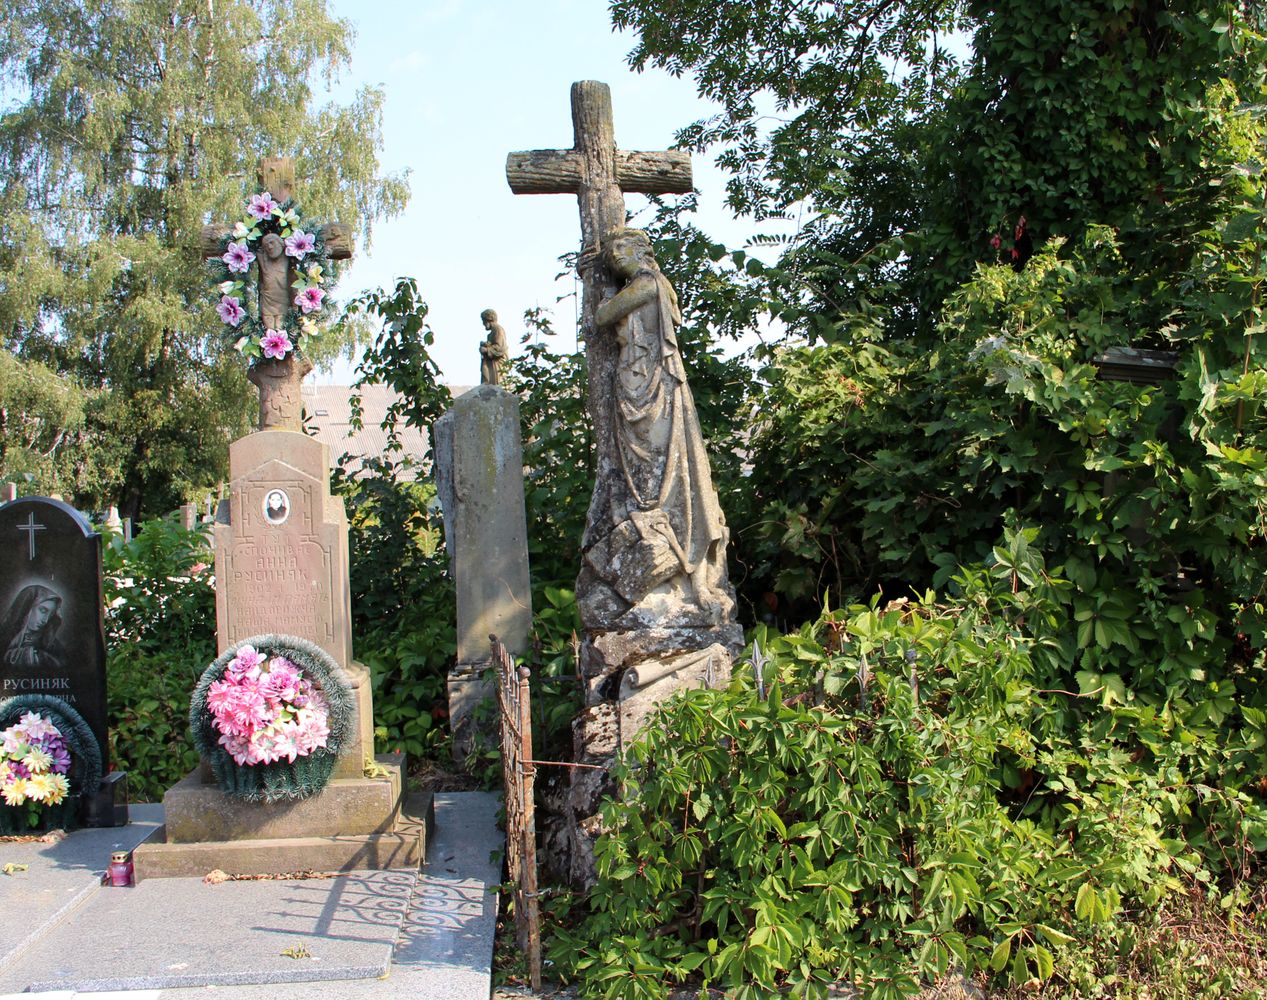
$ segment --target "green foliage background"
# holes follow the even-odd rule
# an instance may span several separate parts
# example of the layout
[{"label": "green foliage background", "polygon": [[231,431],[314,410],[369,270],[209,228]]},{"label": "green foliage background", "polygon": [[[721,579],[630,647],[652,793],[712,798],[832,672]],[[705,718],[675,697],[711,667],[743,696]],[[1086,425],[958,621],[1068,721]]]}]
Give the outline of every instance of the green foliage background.
[{"label": "green foliage background", "polygon": [[[32,473],[43,491],[73,493],[88,510],[115,503],[132,519],[160,514],[219,482],[230,440],[247,429],[252,403],[240,358],[224,344],[196,244],[204,223],[239,218],[260,155],[290,155],[296,159],[300,198],[307,218],[342,221],[367,238],[374,219],[398,212],[408,194],[403,179],[378,172],[382,92],[364,88],[345,105],[321,102],[320,85],[333,79],[348,62],[350,26],[327,15],[323,0],[298,4],[269,0],[94,3],[6,0],[0,6],[0,84],[7,98],[0,122],[0,328],[9,359],[0,381],[5,419],[3,474]],[[347,343],[330,339],[327,352]]]},{"label": "green foliage background", "polygon": [[199,677],[216,656],[214,561],[208,526],[187,532],[175,515],[143,523],[129,542],[118,532],[105,533],[103,594],[106,626],[110,761],[112,768],[129,773],[129,794],[134,801],[161,801],[164,791],[187,775],[199,761],[188,733],[189,698]]},{"label": "green foliage background", "polygon": [[[1240,719],[1211,740],[1168,708],[1129,706],[1102,710],[1098,700],[1060,689],[1059,594],[1069,587],[1032,547],[1033,530],[1006,534],[993,571],[968,571],[954,580],[961,597],[941,603],[934,596],[834,610],[787,636],[756,629],[754,659],[762,677],[743,669],[728,691],[689,691],[666,706],[617,774],[623,793],[606,806],[596,853],[599,877],[578,926],[554,928],[552,956],[565,975],[579,976],[586,997],[659,998],[688,977],[740,1000],[780,995],[825,997],[830,983],[854,984],[865,998],[909,997],[957,967],[1032,988],[1057,976],[1060,996],[1133,996],[1132,985],[1168,991],[1146,995],[1251,996],[1253,972],[1193,963],[1175,937],[1152,938],[1152,920],[1195,890],[1234,908],[1246,901],[1244,886],[1227,892],[1228,877],[1244,874],[1267,843],[1267,813],[1260,781],[1266,717],[1261,690],[1243,691]],[[1014,590],[1014,572],[1030,582]]]},{"label": "green foliage background", "polygon": [[[1203,897],[1242,917],[1258,912],[1263,806],[1264,539],[1267,534],[1261,292],[1267,273],[1267,200],[1263,181],[1267,56],[1261,5],[1132,1],[990,7],[974,3],[807,5],[613,0],[613,21],[640,34],[631,62],[688,74],[724,111],[678,136],[731,171],[731,206],[755,220],[749,245],[731,252],[691,226],[687,204],[661,206],[654,227],[681,256],[673,278],[701,308],[703,343],[769,322],[776,342],[753,353],[759,371],[738,430],[709,415],[713,446],[747,459],[717,477],[733,532],[732,569],[750,616],[787,635],[757,630],[778,690],[764,696],[743,678],[728,692],[694,694],[671,706],[632,762],[600,843],[600,882],[555,955],[591,996],[654,997],[688,977],[741,996],[818,995],[838,976],[873,996],[910,995],[954,965],[1055,995],[1250,995],[1253,985],[1233,969],[1195,971],[1182,948],[1154,936],[1168,915]],[[1108,348],[1173,350],[1174,375],[1146,386],[1103,381],[1093,360]],[[772,264],[763,222],[801,220]]]}]

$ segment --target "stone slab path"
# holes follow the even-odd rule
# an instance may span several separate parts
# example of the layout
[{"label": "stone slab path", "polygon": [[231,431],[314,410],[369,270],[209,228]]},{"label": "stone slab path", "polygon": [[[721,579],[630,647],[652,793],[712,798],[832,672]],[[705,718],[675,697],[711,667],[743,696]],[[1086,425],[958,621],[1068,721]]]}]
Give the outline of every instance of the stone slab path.
[{"label": "stone slab path", "polygon": [[137,805],[131,808],[132,823],[122,828],[82,830],[56,844],[0,842],[0,866],[11,863],[28,867],[9,876],[0,875],[0,983],[5,970],[28,948],[87,903],[101,887],[101,877],[114,850],[131,850],[149,836],[162,822],[162,806]]},{"label": "stone slab path", "polygon": [[[489,1000],[497,895],[489,889],[500,880],[502,836],[496,828],[497,797],[488,793],[440,793],[435,796],[435,830],[423,871],[360,872],[329,880],[231,882],[209,887],[197,879],[149,880],[127,891],[98,886],[22,947],[0,970],[0,998],[35,994],[57,999],[193,1000],[212,996],[248,1000],[268,998],[416,998],[420,1000]],[[32,863],[30,885],[37,885],[47,869]],[[312,957],[290,958],[282,950],[302,948]],[[95,879],[108,861],[108,848],[95,870]],[[105,831],[80,831],[62,843],[69,844],[82,835]]]}]

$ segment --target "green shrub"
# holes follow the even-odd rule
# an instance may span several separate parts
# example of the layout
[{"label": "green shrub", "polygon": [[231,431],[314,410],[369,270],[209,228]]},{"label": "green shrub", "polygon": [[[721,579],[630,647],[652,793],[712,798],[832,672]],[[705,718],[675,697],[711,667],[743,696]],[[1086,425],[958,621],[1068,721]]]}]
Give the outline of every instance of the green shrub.
[{"label": "green shrub", "polygon": [[670,984],[694,977],[738,1000],[756,1000],[786,989],[792,996],[823,997],[828,982],[854,983],[866,997],[910,996],[955,965],[1019,985],[1052,980],[1063,996],[1088,996],[1135,951],[1156,914],[1195,885],[1230,888],[1214,897],[1235,906],[1234,880],[1251,852],[1267,846],[1267,815],[1253,778],[1263,771],[1262,713],[1247,709],[1217,735],[1190,731],[1173,712],[1124,708],[1064,690],[1058,684],[1060,595],[1069,588],[1030,547],[1035,532],[1016,531],[998,548],[992,569],[960,574],[961,598],[940,604],[932,596],[834,611],[788,636],[754,632],[763,685],[741,667],[728,691],[688,691],[664,708],[617,774],[623,796],[604,807],[604,830],[596,849],[599,878],[579,927],[554,934],[554,961],[581,980],[586,997],[663,998]]},{"label": "green shrub", "polygon": [[[347,505],[350,529],[350,579],[355,657],[369,667],[373,683],[376,741],[380,748],[421,756],[434,755],[443,739],[446,696],[445,679],[456,653],[454,593],[443,542],[443,524],[431,478],[431,449],[421,455],[404,455],[398,435],[402,426],[417,427],[426,433],[451,402],[449,390],[437,381],[440,372],[428,353],[435,336],[426,321],[428,309],[412,279],[402,277],[392,291],[371,291],[350,303],[345,318],[362,314],[379,328],[358,369],[357,387],[388,384],[399,396],[382,421],[389,441],[386,452],[337,469],[331,483]],[[354,423],[360,425],[360,396],[353,393]]]},{"label": "green shrub", "polygon": [[104,547],[104,593],[106,622],[110,760],[115,769],[128,771],[130,796],[136,801],[159,801],[166,789],[181,779],[197,764],[198,756],[188,736],[189,699],[201,673],[216,656],[215,590],[212,585],[213,559],[206,525],[187,532],[174,516],[142,523],[130,543],[117,533],[107,534]]}]

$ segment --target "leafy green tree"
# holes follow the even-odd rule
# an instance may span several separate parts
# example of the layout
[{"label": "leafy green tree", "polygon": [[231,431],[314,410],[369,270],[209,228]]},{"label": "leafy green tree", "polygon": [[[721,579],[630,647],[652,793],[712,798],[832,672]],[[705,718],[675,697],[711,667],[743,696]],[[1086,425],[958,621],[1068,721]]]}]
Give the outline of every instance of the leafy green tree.
[{"label": "leafy green tree", "polygon": [[51,492],[76,493],[95,483],[85,483],[82,477],[92,475],[91,465],[83,460],[81,449],[84,439],[85,410],[90,401],[86,394],[39,362],[22,360],[7,352],[0,352],[0,475],[11,480],[28,480]]},{"label": "leafy green tree", "polygon": [[77,501],[88,506],[116,500],[127,514],[164,510],[221,478],[228,440],[247,427],[253,397],[239,360],[221,339],[196,241],[204,223],[237,218],[259,155],[295,156],[305,217],[346,222],[368,239],[372,220],[399,210],[407,194],[403,180],[379,174],[381,92],[364,88],[347,105],[319,104],[312,81],[333,78],[349,59],[350,26],[327,15],[323,0],[230,0],[222,3],[146,0],[125,4],[4,0],[0,5],[0,84],[7,99],[0,121],[0,170],[7,180],[0,201],[0,336],[22,360],[40,362],[88,394],[81,454],[97,471],[83,479]]},{"label": "leafy green tree", "polygon": [[[1010,507],[1074,538],[1061,497],[1039,504],[1044,486],[1017,474],[1027,455],[1043,481],[1078,482],[1104,475],[1035,426],[1032,402],[1016,414],[980,382],[950,374],[982,340],[1001,336],[1069,376],[1108,346],[1175,348],[1205,342],[1208,381],[1252,369],[1259,263],[1252,250],[1225,239],[1232,219],[1241,238],[1252,235],[1255,204],[1262,126],[1245,108],[1262,98],[1267,61],[1259,6],[1204,3],[1179,7],[1149,0],[998,8],[977,4],[702,4],[615,0],[613,20],[642,34],[631,61],[695,74],[702,94],[722,103],[722,115],[684,130],[681,139],[700,148],[717,143],[732,170],[731,203],[756,217],[802,210],[808,220],[774,269],[735,255],[710,309],[730,318],[771,314],[798,332],[839,347],[768,355],[761,381],[771,386],[754,429],[752,475],[735,497],[739,556],[751,565],[750,599],[803,601],[796,618],[828,588],[838,594],[945,578],[945,567],[986,556]],[[1014,283],[975,270],[983,264],[1021,271],[1052,237],[1063,240],[1035,275]],[[1162,438],[1176,411],[1159,404],[1139,410],[1138,439]],[[1113,397],[1084,366],[1075,372],[1090,394],[1064,404],[1094,408]],[[945,32],[958,29],[972,45],[958,62],[947,54]],[[979,446],[969,411],[981,422],[1010,421]],[[997,296],[991,310],[963,311],[963,302]],[[1188,397],[1197,389],[1172,386],[1152,399]],[[762,130],[770,100],[781,115],[778,126]],[[1044,325],[1062,336],[1033,340]]]},{"label": "leafy green tree", "polygon": [[908,4],[886,0],[824,5],[785,0],[755,6],[742,2],[612,0],[613,21],[641,33],[630,62],[695,75],[702,95],[722,104],[720,115],[682,130],[679,140],[699,150],[720,147],[719,163],[731,170],[730,204],[757,219],[794,212],[805,221],[781,270],[756,277],[774,314],[811,336],[827,340],[931,334],[943,299],[984,259],[1021,263],[1050,235],[1077,240],[1088,224],[1115,226],[1137,271],[1162,281],[1192,253],[1197,233],[1213,222],[1219,177],[1232,162],[1228,111],[1258,95],[1262,73],[1260,5],[1205,2],[1180,6],[1158,0],[999,6],[969,3]]}]

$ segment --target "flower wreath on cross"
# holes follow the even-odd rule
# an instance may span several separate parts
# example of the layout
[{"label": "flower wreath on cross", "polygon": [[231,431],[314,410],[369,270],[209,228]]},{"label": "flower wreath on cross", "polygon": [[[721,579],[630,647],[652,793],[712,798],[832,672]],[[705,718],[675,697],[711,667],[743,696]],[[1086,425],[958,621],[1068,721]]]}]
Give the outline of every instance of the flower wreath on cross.
[{"label": "flower wreath on cross", "polygon": [[[282,359],[300,348],[301,337],[313,341],[320,335],[316,320],[324,307],[327,285],[333,277],[330,258],[319,226],[305,231],[299,206],[290,197],[279,204],[267,190],[250,196],[244,217],[221,240],[222,254],[208,261],[220,298],[216,310],[237,350],[253,360]],[[283,240],[285,257],[294,263],[290,287],[294,294],[282,324],[268,329],[260,316],[258,286],[247,278],[260,250],[261,241],[271,233]]]}]

